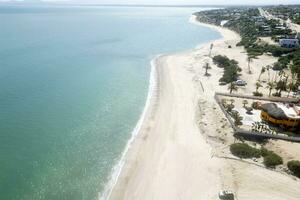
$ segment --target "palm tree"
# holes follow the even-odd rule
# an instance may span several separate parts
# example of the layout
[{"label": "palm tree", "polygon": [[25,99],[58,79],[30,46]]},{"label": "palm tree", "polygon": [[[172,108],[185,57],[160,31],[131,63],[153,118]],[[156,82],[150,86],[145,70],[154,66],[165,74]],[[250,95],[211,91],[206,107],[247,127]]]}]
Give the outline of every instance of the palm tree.
[{"label": "palm tree", "polygon": [[246,111],[247,114],[252,115],[253,113],[252,114],[253,108],[251,107],[245,107]]},{"label": "palm tree", "polygon": [[289,97],[291,91],[295,91],[297,90],[299,85],[298,78],[297,76],[299,75],[295,72],[294,68],[295,70],[295,66],[293,61],[292,60],[289,66],[289,69],[291,73],[291,82],[287,84],[288,93],[287,97]]},{"label": "palm tree", "polygon": [[268,72],[268,81],[270,81],[270,69],[273,67],[269,65],[268,66],[267,64],[266,69]]},{"label": "palm tree", "polygon": [[256,85],[256,93],[258,93],[259,88],[263,86],[261,84],[258,80],[255,85]]},{"label": "palm tree", "polygon": [[213,46],[213,42],[210,46],[209,57],[211,57],[211,53],[214,45]]},{"label": "palm tree", "polygon": [[252,73],[251,70],[250,63],[254,62],[253,61],[253,57],[249,55],[248,55],[247,59],[248,63],[248,73],[251,74]]},{"label": "palm tree", "polygon": [[288,93],[287,97],[289,97],[291,91],[293,91],[297,90],[298,86],[297,83],[293,82],[291,82],[287,84]]},{"label": "palm tree", "polygon": [[267,87],[269,90],[269,98],[271,95],[272,91],[275,87],[276,86],[275,82],[269,82],[267,83]]},{"label": "palm tree", "polygon": [[202,68],[205,68],[205,76],[209,76],[208,69],[211,69],[210,65],[208,64],[210,63],[206,63],[204,67]]},{"label": "palm tree", "polygon": [[242,122],[243,118],[244,117],[240,116],[241,115],[237,112],[233,112],[232,114],[232,118],[233,116],[235,126],[239,126],[243,124]]},{"label": "palm tree", "polygon": [[258,80],[259,82],[260,80],[261,76],[264,72],[265,74],[266,68],[265,67],[262,67]]},{"label": "palm tree", "polygon": [[228,113],[231,113],[235,106],[232,104],[228,104],[230,105],[227,105],[226,109]]},{"label": "palm tree", "polygon": [[295,62],[291,61],[291,63],[289,65],[289,69],[291,73],[293,81],[294,80],[298,80],[299,82],[300,78],[300,69],[299,71],[300,67],[300,63],[299,61]]},{"label": "palm tree", "polygon": [[279,81],[281,81],[285,75],[285,72],[281,70],[280,72],[279,70]]},{"label": "palm tree", "polygon": [[277,89],[276,95],[280,97],[283,90],[284,92],[286,90],[286,86],[287,86],[285,81],[283,80],[281,80],[277,82],[276,85],[276,91]]},{"label": "palm tree", "polygon": [[235,101],[234,99],[230,99],[231,105],[233,105]]},{"label": "palm tree", "polygon": [[222,99],[221,102],[224,107],[227,105],[227,99]]},{"label": "palm tree", "polygon": [[273,78],[274,82],[277,82],[278,72],[277,70],[275,73],[275,76]]},{"label": "palm tree", "polygon": [[233,91],[237,91],[238,89],[238,88],[235,83],[236,82],[231,82],[229,86],[228,87],[229,92],[230,90],[230,95]]},{"label": "palm tree", "polygon": [[247,100],[243,100],[243,103],[242,101],[244,108],[245,108],[248,103],[248,101]]},{"label": "palm tree", "polygon": [[[282,89],[283,90],[287,89],[286,88],[286,84],[284,80],[283,79],[284,75],[285,77],[285,73],[282,69],[281,71],[278,72],[280,73],[276,73],[276,77],[275,79],[276,85],[275,90],[276,88],[276,96],[281,96]],[[277,81],[277,77],[279,76],[279,81]]]}]

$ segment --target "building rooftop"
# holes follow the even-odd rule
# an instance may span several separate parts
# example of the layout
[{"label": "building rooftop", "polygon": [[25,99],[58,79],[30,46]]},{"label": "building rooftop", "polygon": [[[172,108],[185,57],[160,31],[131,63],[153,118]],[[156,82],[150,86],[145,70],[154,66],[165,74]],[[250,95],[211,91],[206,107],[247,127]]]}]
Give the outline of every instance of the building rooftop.
[{"label": "building rooftop", "polygon": [[300,109],[299,107],[294,105],[292,106],[287,104],[271,103],[266,103],[261,106],[262,110],[266,112],[271,116],[277,119],[300,119],[299,111]]},{"label": "building rooftop", "polygon": [[290,118],[299,119],[300,119],[299,111],[299,107],[295,106],[291,106],[282,104],[277,104],[278,107],[283,110],[286,116]]}]

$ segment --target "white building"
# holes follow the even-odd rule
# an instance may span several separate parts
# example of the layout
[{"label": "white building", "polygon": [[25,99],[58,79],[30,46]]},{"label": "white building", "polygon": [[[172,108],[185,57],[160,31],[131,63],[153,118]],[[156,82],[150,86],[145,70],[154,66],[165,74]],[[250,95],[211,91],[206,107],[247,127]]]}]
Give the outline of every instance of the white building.
[{"label": "white building", "polygon": [[261,16],[253,16],[252,19],[257,22],[261,22],[265,21],[265,18]]},{"label": "white building", "polygon": [[297,39],[281,39],[280,38],[279,43],[281,47],[290,48],[299,48],[299,40]]},{"label": "white building", "polygon": [[280,30],[286,30],[288,28],[284,26],[276,26],[275,29]]}]

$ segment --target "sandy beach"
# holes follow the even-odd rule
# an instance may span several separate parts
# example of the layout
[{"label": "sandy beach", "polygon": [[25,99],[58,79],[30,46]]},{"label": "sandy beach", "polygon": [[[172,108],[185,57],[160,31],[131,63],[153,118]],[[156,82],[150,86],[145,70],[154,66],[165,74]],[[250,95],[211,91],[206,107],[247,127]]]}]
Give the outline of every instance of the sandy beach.
[{"label": "sandy beach", "polygon": [[[140,130],[127,153],[121,173],[116,184],[113,189],[109,199],[114,200],[159,200],[174,199],[191,200],[195,199],[212,200],[218,199],[218,191],[225,189],[229,189],[235,192],[237,199],[250,200],[256,199],[281,200],[295,200],[300,198],[300,181],[288,175],[267,169],[255,163],[233,159],[229,151],[228,145],[234,142],[232,130],[214,99],[215,92],[227,92],[227,86],[219,86],[219,80],[222,75],[223,70],[215,66],[208,55],[210,44],[214,44],[212,55],[225,55],[238,61],[243,71],[241,78],[248,82],[248,87],[240,89],[239,93],[250,94],[255,90],[255,83],[262,67],[277,62],[274,57],[263,55],[253,61],[251,70],[252,74],[247,74],[247,55],[242,47],[235,47],[240,39],[239,35],[227,29],[197,22],[193,15],[190,22],[199,25],[210,27],[220,32],[223,38],[203,45],[195,49],[175,54],[160,56],[154,60],[157,80],[157,87],[153,95]],[[204,76],[205,69],[202,69],[206,61],[213,67],[209,70],[210,76]],[[289,145],[286,143],[281,141],[281,145]],[[300,149],[299,145],[293,146]],[[228,48],[229,44],[233,48]]]}]

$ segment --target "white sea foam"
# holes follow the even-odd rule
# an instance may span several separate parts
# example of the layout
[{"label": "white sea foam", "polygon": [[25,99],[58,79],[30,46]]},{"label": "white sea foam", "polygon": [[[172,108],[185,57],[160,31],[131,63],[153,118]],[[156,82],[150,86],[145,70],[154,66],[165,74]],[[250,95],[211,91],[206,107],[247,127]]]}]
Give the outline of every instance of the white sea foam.
[{"label": "white sea foam", "polygon": [[157,90],[158,85],[158,81],[156,65],[155,63],[158,57],[162,56],[160,55],[157,56],[151,60],[151,69],[149,82],[148,91],[146,102],[141,116],[140,117],[138,122],[132,132],[131,137],[127,143],[127,144],[122,154],[120,161],[113,167],[112,172],[110,176],[109,182],[106,185],[103,191],[99,196],[99,200],[105,200],[109,199],[112,191],[118,180],[120,175],[126,159],[126,155],[130,148],[135,138],[140,131],[140,130],[145,119],[146,114],[149,109],[153,99],[155,98]]}]

